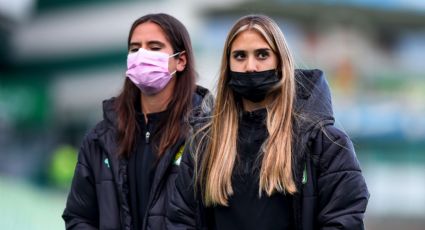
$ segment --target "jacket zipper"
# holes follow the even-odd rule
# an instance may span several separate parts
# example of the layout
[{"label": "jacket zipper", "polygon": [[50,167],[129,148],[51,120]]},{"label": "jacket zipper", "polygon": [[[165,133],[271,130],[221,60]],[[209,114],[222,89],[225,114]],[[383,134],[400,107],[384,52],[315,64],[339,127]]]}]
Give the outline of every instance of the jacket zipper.
[{"label": "jacket zipper", "polygon": [[[149,213],[149,211],[154,204],[154,200],[155,202],[160,194],[156,191],[160,188],[161,188],[166,181],[165,180],[169,178],[163,175],[160,179],[156,187],[152,187],[151,190],[149,194],[149,198],[150,198],[148,202],[147,209],[144,216],[143,221],[142,230],[146,230],[147,228],[147,221]],[[173,149],[173,147],[169,148],[162,157],[165,157],[170,154],[171,149]],[[182,143],[182,142],[179,141],[177,142],[179,147]],[[159,162],[157,166],[157,168],[160,163],[161,162]],[[171,161],[170,164],[168,165],[171,165]],[[164,159],[159,160],[161,161],[162,160]]]},{"label": "jacket zipper", "polygon": [[149,144],[150,138],[151,133],[150,135],[149,123],[147,123],[146,126],[145,141],[148,145]]}]

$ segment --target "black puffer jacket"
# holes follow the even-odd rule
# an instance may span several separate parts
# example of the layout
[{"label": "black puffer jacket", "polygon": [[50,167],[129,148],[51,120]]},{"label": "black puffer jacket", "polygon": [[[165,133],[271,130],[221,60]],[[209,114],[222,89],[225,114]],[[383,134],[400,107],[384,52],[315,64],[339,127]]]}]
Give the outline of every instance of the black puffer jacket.
[{"label": "black puffer jacket", "polygon": [[[322,72],[318,70],[296,70],[297,94],[295,106],[296,114],[294,129],[295,136],[294,143],[293,172],[298,191],[293,198],[293,221],[297,230],[335,229],[358,230],[364,229],[363,219],[369,197],[369,193],[351,142],[347,135],[335,127],[332,109],[331,98],[328,86]],[[176,181],[176,192],[173,193],[169,207],[167,223],[170,229],[210,229],[212,213],[210,208],[205,208],[200,200],[199,187],[195,198],[193,187],[194,162],[191,156],[194,150],[190,148],[186,148],[180,168],[179,175]]]},{"label": "black puffer jacket", "polygon": [[[132,229],[132,218],[130,214],[128,177],[127,172],[128,160],[123,158],[118,158],[116,153],[117,147],[116,136],[117,116],[113,106],[113,99],[104,101],[104,119],[93,130],[88,133],[84,139],[78,156],[78,160],[71,188],[63,215],[67,229]],[[174,185],[177,169],[173,162],[178,149],[183,145],[185,140],[180,140],[175,145],[167,150],[158,162],[153,181],[150,194],[147,213],[144,219],[143,229],[165,229],[165,216],[167,204]],[[193,99],[194,108],[190,120],[194,126],[200,120],[204,119],[203,115],[209,112],[212,106],[212,97],[208,90],[198,86]]]}]

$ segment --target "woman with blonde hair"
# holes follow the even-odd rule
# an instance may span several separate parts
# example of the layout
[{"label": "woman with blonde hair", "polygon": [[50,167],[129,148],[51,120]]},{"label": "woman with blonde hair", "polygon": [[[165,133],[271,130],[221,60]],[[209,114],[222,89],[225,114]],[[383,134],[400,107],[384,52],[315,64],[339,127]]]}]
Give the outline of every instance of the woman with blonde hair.
[{"label": "woman with blonde hair", "polygon": [[368,190],[351,142],[348,136],[334,126],[334,120],[329,89],[321,70],[295,70],[294,63],[283,34],[276,23],[265,15],[249,15],[238,20],[229,32],[223,52],[216,102],[211,119],[192,139],[185,151],[176,183],[176,191],[172,196],[167,215],[172,229],[300,229],[304,230],[317,229],[364,229],[363,219],[369,196]]}]

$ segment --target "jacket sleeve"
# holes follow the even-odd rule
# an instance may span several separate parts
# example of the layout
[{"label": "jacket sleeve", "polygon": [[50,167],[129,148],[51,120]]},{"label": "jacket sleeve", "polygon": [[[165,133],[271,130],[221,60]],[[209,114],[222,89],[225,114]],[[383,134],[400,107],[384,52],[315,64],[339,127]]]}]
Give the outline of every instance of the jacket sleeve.
[{"label": "jacket sleeve", "polygon": [[346,134],[333,126],[327,126],[318,134],[313,143],[313,157],[318,157],[318,179],[317,183],[318,195],[318,219],[319,229],[326,230],[338,229],[353,230],[359,230],[364,229],[363,219],[369,197],[369,194],[366,183],[361,171],[352,143]]},{"label": "jacket sleeve", "polygon": [[179,172],[176,180],[175,187],[170,199],[169,206],[167,210],[167,221],[168,229],[198,229],[197,222],[197,212],[198,204],[195,197],[194,184],[193,180],[194,168],[193,159],[189,149],[191,148],[187,145],[183,154],[181,163],[179,168]]},{"label": "jacket sleeve", "polygon": [[89,154],[91,154],[89,141],[86,138],[80,149],[71,187],[67,200],[66,206],[62,217],[65,221],[66,229],[80,229],[89,230],[98,229],[98,208],[94,177],[93,172],[90,167],[89,158]]}]

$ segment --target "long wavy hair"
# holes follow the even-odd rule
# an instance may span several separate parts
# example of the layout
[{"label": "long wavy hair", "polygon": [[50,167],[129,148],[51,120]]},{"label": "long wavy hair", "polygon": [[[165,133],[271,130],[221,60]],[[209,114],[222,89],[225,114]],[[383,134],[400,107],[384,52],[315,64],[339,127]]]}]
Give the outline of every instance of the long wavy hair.
[{"label": "long wavy hair", "polygon": [[240,33],[250,30],[255,31],[262,35],[278,58],[277,72],[280,76],[280,82],[267,96],[267,100],[271,102],[266,106],[267,112],[266,124],[269,136],[262,146],[262,159],[259,180],[259,197],[263,191],[269,196],[276,192],[294,194],[297,189],[293,178],[292,167],[292,121],[295,92],[294,62],[282,32],[276,23],[268,17],[263,15],[249,15],[239,19],[230,30],[224,46],[221,64],[221,70],[217,90],[217,97],[211,120],[207,127],[209,131],[204,140],[205,146],[201,148],[204,153],[201,161],[198,165],[196,179],[200,186],[205,205],[228,205],[228,197],[233,194],[232,181],[232,174],[237,156],[237,139],[239,115],[243,109],[240,99],[236,98],[228,84],[229,78],[229,60],[232,43]]},{"label": "long wavy hair", "polygon": [[[180,21],[170,15],[159,13],[161,14],[148,14],[136,20],[131,27],[128,38],[128,49],[129,47],[131,38],[136,27],[141,24],[147,22],[151,22],[155,23],[162,29],[171,45],[174,53],[184,51],[187,59],[186,67],[182,72],[177,72],[176,83],[174,88],[173,97],[167,107],[169,114],[166,119],[162,120],[159,125],[158,134],[159,141],[154,141],[159,157],[163,154],[167,148],[176,143],[180,137],[187,135],[188,126],[187,122],[182,122],[188,114],[191,108],[192,96],[195,89],[196,72],[194,66],[194,59],[191,42],[188,31]],[[115,108],[117,113],[118,127],[118,155],[128,157],[133,151],[137,134],[139,128],[136,119],[136,106],[140,101],[141,93],[138,87],[134,84],[126,77],[123,88],[116,101]]]}]

